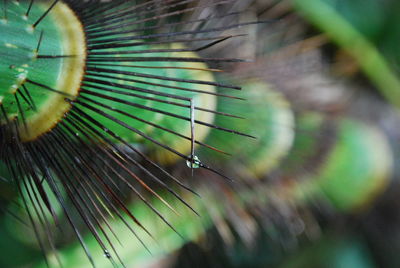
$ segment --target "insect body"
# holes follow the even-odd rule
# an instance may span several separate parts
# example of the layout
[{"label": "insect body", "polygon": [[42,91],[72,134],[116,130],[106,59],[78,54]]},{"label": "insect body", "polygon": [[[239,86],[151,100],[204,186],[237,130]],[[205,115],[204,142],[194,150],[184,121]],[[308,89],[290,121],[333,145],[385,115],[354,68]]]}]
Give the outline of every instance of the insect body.
[{"label": "insect body", "polygon": [[[93,265],[94,265],[73,215],[78,215],[112,263],[118,255],[107,231],[100,227],[110,213],[122,218],[121,210],[140,229],[150,236],[150,232],[125,205],[123,190],[128,189],[170,228],[175,229],[142,192],[154,197],[170,210],[177,212],[157,189],[168,192],[193,212],[194,210],[170,184],[190,192],[194,191],[168,172],[157,163],[169,163],[179,158],[188,161],[190,167],[204,168],[225,176],[198,159],[195,154],[196,145],[218,151],[202,141],[210,128],[233,135],[250,136],[212,122],[215,116],[234,117],[230,114],[216,111],[216,97],[234,99],[230,94],[216,92],[216,87],[227,90],[236,90],[240,87],[215,82],[212,72],[221,70],[208,68],[206,64],[241,61],[234,58],[201,58],[196,53],[232,37],[222,35],[220,31],[238,26],[234,24],[222,27],[212,26],[205,29],[186,30],[182,27],[215,19],[209,18],[186,22],[175,22],[183,15],[205,6],[187,6],[189,1],[110,1],[4,1],[4,14],[0,24],[0,56],[0,139],[1,152],[0,159],[8,169],[9,180],[14,182],[42,251],[54,250],[50,225],[59,223],[59,209],[75,234]],[[150,156],[137,146],[138,142],[143,143]],[[49,234],[42,238],[40,230],[46,230]],[[150,186],[149,181],[158,187]]]}]

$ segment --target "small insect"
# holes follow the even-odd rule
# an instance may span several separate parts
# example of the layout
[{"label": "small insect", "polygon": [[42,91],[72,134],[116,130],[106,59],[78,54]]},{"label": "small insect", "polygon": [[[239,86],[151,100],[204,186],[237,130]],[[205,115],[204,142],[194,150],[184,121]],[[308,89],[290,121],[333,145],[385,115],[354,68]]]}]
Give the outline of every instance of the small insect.
[{"label": "small insect", "polygon": [[[218,67],[226,63],[243,61],[236,58],[210,58],[198,56],[205,50],[237,36],[222,33],[227,30],[250,23],[221,24],[221,19],[238,15],[234,12],[218,15],[209,14],[195,19],[183,20],[184,16],[215,6],[227,4],[233,1],[214,1],[207,4],[193,0],[103,1],[88,1],[62,0],[47,1],[31,0],[27,1],[4,1],[0,23],[0,70],[0,161],[4,163],[8,173],[7,180],[14,182],[43,252],[55,249],[50,224],[59,225],[60,217],[55,208],[59,206],[93,266],[95,265],[74,217],[78,215],[95,238],[107,258],[113,263],[120,258],[110,239],[111,227],[107,231],[102,225],[110,214],[122,219],[124,214],[128,215],[132,222],[150,236],[150,232],[125,205],[123,189],[129,189],[171,228],[176,230],[147,199],[144,192],[156,197],[168,208],[176,212],[166,199],[157,192],[158,187],[175,197],[196,214],[196,211],[180,195],[172,185],[194,193],[183,181],[173,176],[160,165],[181,159],[186,160],[191,169],[202,168],[228,178],[198,158],[195,153],[197,146],[224,153],[220,150],[202,141],[211,128],[229,135],[252,136],[214,123],[214,117],[238,118],[233,114],[216,111],[216,98],[241,99],[230,93],[241,87],[217,82],[212,73],[221,71]],[[42,229],[50,231],[44,236],[40,235]],[[123,221],[136,235],[130,223]],[[57,204],[50,200],[50,195],[55,197]]]}]

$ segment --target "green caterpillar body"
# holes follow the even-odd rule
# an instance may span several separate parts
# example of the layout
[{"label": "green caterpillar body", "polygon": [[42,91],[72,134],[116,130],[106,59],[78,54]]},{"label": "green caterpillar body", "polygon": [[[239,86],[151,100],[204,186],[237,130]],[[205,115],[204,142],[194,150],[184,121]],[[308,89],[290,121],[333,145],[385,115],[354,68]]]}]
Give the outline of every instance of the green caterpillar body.
[{"label": "green caterpillar body", "polygon": [[[212,111],[216,109],[215,86],[207,86],[202,89],[206,94],[200,94],[195,91],[199,88],[196,84],[184,83],[185,90],[181,91],[173,88],[182,87],[182,83],[175,81],[163,81],[162,85],[163,89],[161,93],[155,90],[154,84],[159,84],[159,80],[155,78],[144,78],[132,79],[125,73],[142,73],[146,69],[146,75],[156,77],[177,77],[188,80],[199,79],[203,81],[214,82],[213,75],[203,63],[191,63],[189,68],[188,63],[178,63],[161,62],[157,63],[157,68],[151,68],[155,64],[142,63],[140,68],[126,62],[122,62],[113,68],[114,75],[107,75],[107,67],[95,63],[91,65],[98,72],[90,72],[87,76],[89,81],[83,84],[81,93],[83,97],[94,95],[93,100],[98,102],[96,107],[101,108],[105,105],[111,108],[109,114],[123,121],[127,124],[139,130],[144,134],[155,138],[159,141],[181,151],[185,154],[190,153],[190,138],[191,126],[190,122],[191,116],[191,105]],[[106,119],[97,113],[83,107],[81,108],[98,121],[103,123],[105,127],[114,131],[130,143],[136,143],[145,142],[148,148],[153,150],[153,155],[160,162],[166,164],[177,160],[172,154],[159,149],[151,142],[147,140],[141,135],[115,122]],[[162,50],[185,49],[181,44],[173,44],[169,46],[138,46],[133,49],[132,53],[149,50]],[[212,124],[215,114],[209,112],[196,110],[193,115],[195,120]],[[152,53],[152,57],[181,56],[197,58],[196,54],[192,52],[179,53],[174,51],[167,53]],[[208,128],[197,124],[194,128],[197,140],[202,141],[208,132]],[[117,48],[106,52],[118,53]],[[187,138],[179,137],[174,133],[179,133]],[[156,113],[153,109],[160,111]],[[181,116],[178,119],[175,115]],[[180,96],[177,100],[175,96]],[[137,91],[131,90],[137,88]],[[148,110],[143,109],[145,106]]]},{"label": "green caterpillar body", "polygon": [[[237,128],[243,132],[251,134],[258,138],[255,140],[247,140],[241,141],[240,137],[232,136],[228,138],[220,132],[213,130],[207,138],[208,143],[232,154],[232,156],[222,158],[217,152],[201,150],[200,155],[206,159],[210,158],[217,162],[221,165],[232,166],[233,174],[237,174],[243,177],[262,177],[275,168],[277,168],[282,160],[288,152],[292,144],[294,135],[294,116],[289,103],[280,93],[270,88],[264,83],[256,81],[249,82],[245,85],[243,90],[240,95],[247,101],[237,101],[234,106],[228,104],[226,100],[220,99],[218,103],[222,110],[229,113],[235,113],[246,118],[242,120],[231,120],[231,124],[235,124]],[[216,123],[224,124],[222,118],[217,118]]]},{"label": "green caterpillar body", "polygon": [[[315,139],[325,121],[320,115],[296,119],[284,96],[261,82],[245,83],[243,92],[233,96],[225,94],[226,89],[239,89],[239,87],[217,82],[207,64],[240,61],[236,59],[201,58],[197,52],[230,38],[218,32],[238,26],[211,27],[205,30],[179,30],[179,15],[193,10],[185,9],[187,1],[107,1],[63,1],[8,1],[4,18],[0,22],[1,39],[0,50],[0,109],[1,162],[9,169],[3,175],[14,182],[33,232],[38,239],[40,249],[45,252],[53,265],[53,232],[60,219],[68,223],[83,249],[73,247],[61,253],[68,267],[88,267],[80,258],[85,253],[91,265],[95,265],[88,248],[97,256],[104,254],[106,262],[99,264],[105,267],[132,256],[129,264],[140,265],[178,248],[186,241],[199,239],[216,219],[222,220],[230,209],[220,206],[218,197],[234,197],[245,203],[256,195],[262,203],[267,203],[266,194],[272,192],[298,204],[323,194],[341,211],[351,211],[362,206],[386,185],[391,169],[392,158],[384,136],[378,131],[356,121],[338,120],[331,129],[332,143],[324,144],[325,139]],[[199,189],[205,200],[199,203],[192,193],[174,189],[194,191],[157,164],[173,163],[179,158],[186,160],[189,167],[206,169],[227,177],[204,163],[209,161],[229,169],[245,181],[250,177],[261,178],[280,168],[289,183],[272,187],[260,180],[256,181],[257,189],[239,191],[238,198],[229,190],[218,196],[219,187],[209,190]],[[165,245],[166,250],[153,250],[154,258],[147,254],[145,245],[155,246],[152,234]],[[134,237],[138,238],[137,247],[116,248],[110,237],[114,235],[130,246]],[[134,205],[125,205],[126,188],[136,197]],[[311,170],[304,181],[293,180],[305,167]],[[85,240],[80,228],[82,224],[91,232]],[[204,217],[193,224],[195,208]],[[222,160],[221,152],[232,153],[230,161]],[[248,99],[247,103],[233,103],[234,98]],[[137,143],[142,143],[150,155],[145,155]],[[200,160],[195,154],[195,146],[200,146],[199,152]],[[244,136],[259,139],[242,141]],[[375,152],[388,157],[377,159]],[[199,19],[200,24],[207,24],[207,19]],[[183,234],[186,238],[181,240],[176,233]],[[80,256],[73,260],[67,255]],[[242,213],[248,208],[239,206]],[[176,12],[176,7],[186,11]],[[322,154],[324,159],[315,159]]]},{"label": "green caterpillar body", "polygon": [[[32,18],[39,17],[45,10],[43,5],[37,5],[30,13],[31,17],[24,16],[28,7],[22,3],[16,5],[13,1],[9,6],[7,10],[7,19],[3,18],[0,24],[0,29],[2,34],[1,41],[2,46],[0,67],[2,71],[0,76],[2,103],[6,112],[10,114],[18,114],[18,110],[14,96],[17,89],[22,90],[22,85],[28,77],[32,80],[44,80],[50,87],[54,88],[61,70],[62,61],[58,60],[54,61],[38,60],[37,57],[39,47],[41,53],[49,55],[62,55],[61,35],[56,24],[51,21],[45,21],[42,26],[46,29],[46,35],[44,38],[49,41],[41,43],[41,32],[33,30],[32,23]],[[32,98],[38,106],[41,106],[48,94],[43,90],[35,86],[31,93]],[[27,117],[30,117],[34,112],[32,108],[26,103],[21,100],[21,105]],[[52,73],[47,70],[54,70]]]},{"label": "green caterpillar body", "polygon": [[[230,162],[240,178],[246,180],[255,175],[262,177],[271,173],[270,159],[274,168],[283,170],[282,181],[288,180],[286,184],[274,185],[260,182],[254,190],[242,189],[236,193],[240,209],[246,210],[245,205],[256,197],[258,205],[270,203],[268,196],[273,193],[299,206],[323,197],[332,204],[334,208],[341,212],[352,213],[368,205],[375,196],[386,187],[392,167],[391,153],[385,138],[378,130],[353,119],[329,119],[317,113],[306,113],[297,117],[295,122],[297,131],[292,146],[281,147],[281,154],[288,153],[288,157],[272,158],[274,154],[268,156],[267,152],[278,152],[267,142],[258,142],[256,147],[243,147],[238,143],[229,142],[229,149],[235,152]],[[185,208],[180,209],[182,217],[175,217],[171,212],[165,211],[171,222],[186,239],[181,239],[158,219],[146,216],[146,226],[153,229],[159,240],[168,250],[153,251],[150,256],[141,245],[126,250],[121,250],[121,256],[127,259],[126,263],[138,266],[163,257],[168,253],[179,248],[187,241],[195,241],[201,238],[206,230],[212,227],[215,220],[226,218],[228,209],[221,201],[232,193],[228,191],[223,194],[217,195],[203,186],[197,189],[205,201],[200,201],[194,197],[185,196],[198,210],[202,215],[202,219],[195,224],[190,221],[191,216]],[[254,131],[254,135],[265,133],[259,138],[269,140],[265,137],[277,137],[271,129],[277,129],[280,136],[289,137],[294,129],[289,123],[294,123],[292,115],[287,124],[276,124],[273,116],[281,114],[290,115],[290,110],[282,95],[274,92],[261,82],[244,84],[242,96],[247,99],[251,107],[269,107],[269,113],[264,113],[263,121],[257,116],[247,118],[247,122],[239,120],[238,129],[243,129],[249,125],[261,124],[271,126],[266,130]],[[83,267],[87,264],[78,264],[73,261],[79,259],[82,254],[77,247],[71,247],[61,253],[71,266]],[[149,209],[143,204],[136,203],[131,205],[133,211],[146,215]],[[249,158],[245,155],[254,156],[256,161],[263,164],[261,170],[259,165],[245,165],[239,162]],[[211,130],[208,139],[213,139],[213,146],[225,146],[224,139],[214,139],[216,133]],[[199,155],[223,163],[222,156],[207,154],[203,151]],[[116,221],[112,226],[121,226],[121,236],[130,239],[121,221]],[[88,238],[89,244],[94,246],[97,242],[92,238]],[[146,244],[153,245],[152,240],[146,240]],[[161,203],[155,200],[154,203],[161,208]],[[107,266],[107,262],[100,262],[101,265]],[[286,130],[288,134],[281,134]],[[267,156],[261,159],[262,154]],[[179,203],[173,206],[180,207]]]},{"label": "green caterpillar body", "polygon": [[[65,72],[81,66],[76,63],[78,57],[83,59],[84,55],[68,55],[64,58],[58,56],[68,54],[65,50],[69,50],[63,42],[71,37],[60,29],[59,11],[47,20],[43,20],[39,31],[32,26],[34,19],[40,16],[48,7],[44,4],[33,5],[28,18],[25,14],[30,2],[12,2],[8,10],[11,15],[0,25],[3,33],[2,38],[4,45],[2,52],[5,60],[1,63],[2,73],[0,79],[2,87],[2,103],[8,117],[18,117],[30,129],[41,128],[40,133],[26,134],[28,140],[35,139],[56,125],[60,118],[49,118],[48,114],[53,113],[54,105],[49,102],[57,102],[54,98],[60,99],[59,93],[64,93],[64,97],[74,99],[79,93],[84,97],[92,97],[92,105],[103,110],[105,104],[109,109],[109,115],[117,118],[133,128],[140,130],[143,134],[150,135],[172,147],[184,148],[184,155],[190,151],[190,141],[183,140],[171,132],[179,133],[186,137],[190,135],[190,100],[195,107],[202,107],[211,111],[215,109],[215,96],[196,93],[197,84],[185,83],[184,90],[173,89],[182,85],[179,81],[168,80],[161,83],[157,77],[177,77],[182,80],[196,77],[200,80],[213,82],[213,77],[204,63],[157,62],[157,64],[145,62],[136,67],[125,61],[118,61],[120,52],[126,54],[126,49],[116,48],[107,49],[101,52],[111,56],[104,57],[114,64],[113,73],[109,73],[109,67],[101,63],[95,64],[99,57],[94,57],[94,62],[90,66],[95,71],[88,71],[86,80],[80,89],[70,93],[58,80],[71,79]],[[146,140],[143,136],[85,107],[80,108],[107,128],[111,129],[128,142],[135,143]],[[136,46],[130,50],[130,54],[136,55],[143,51],[171,51],[184,48],[181,44],[166,46],[150,46],[146,45]],[[193,52],[180,53],[176,52],[147,52],[153,57],[180,57],[195,58],[198,56]],[[196,111],[194,115],[196,120],[212,123],[213,113]],[[143,73],[144,69],[146,76],[155,77],[133,79],[125,73]],[[197,126],[198,139],[202,140],[208,128]],[[45,119],[55,121],[44,130],[41,125]],[[158,158],[169,162],[168,154],[159,152]],[[215,86],[207,86],[204,91],[212,94]],[[158,113],[151,109],[155,107],[169,114]],[[79,53],[85,53],[85,49],[70,49]],[[164,87],[162,92],[157,91],[157,85]],[[170,132],[155,127],[157,124]],[[84,70],[71,70],[79,74]],[[69,112],[64,108],[59,112],[64,113]],[[178,120],[175,115],[185,117]],[[81,25],[77,24],[69,27],[78,27]],[[70,31],[82,31],[78,28]],[[185,142],[187,146],[179,146]],[[39,122],[30,124],[34,120]],[[148,142],[149,147],[153,144]]]},{"label": "green caterpillar body", "polygon": [[1,40],[3,45],[2,50],[1,75],[2,117],[1,121],[3,125],[17,118],[19,136],[21,140],[26,141],[35,140],[55,126],[71,106],[63,100],[66,96],[72,98],[77,95],[79,84],[83,74],[83,62],[85,57],[84,36],[80,29],[81,25],[73,12],[64,4],[60,4],[54,7],[53,14],[46,19],[41,17],[48,8],[48,2],[40,1],[33,5],[26,1],[18,2],[14,1],[7,4],[6,16],[0,23],[2,34]]},{"label": "green caterpillar body", "polygon": [[291,187],[292,194],[298,198],[308,200],[313,199],[315,195],[324,197],[335,209],[345,212],[354,212],[367,207],[375,197],[387,187],[393,169],[393,156],[385,136],[377,129],[356,120],[344,118],[336,119],[330,119],[315,113],[305,113],[298,118],[298,132],[292,149],[287,160],[283,164],[283,168],[287,177],[297,176],[300,182]]}]

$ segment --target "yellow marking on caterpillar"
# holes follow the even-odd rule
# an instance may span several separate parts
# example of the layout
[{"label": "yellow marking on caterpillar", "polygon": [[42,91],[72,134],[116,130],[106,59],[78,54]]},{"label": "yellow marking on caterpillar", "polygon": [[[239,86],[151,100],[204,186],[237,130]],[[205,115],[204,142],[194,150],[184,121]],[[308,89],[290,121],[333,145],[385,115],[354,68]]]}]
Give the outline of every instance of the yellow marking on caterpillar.
[{"label": "yellow marking on caterpillar", "polygon": [[18,46],[14,45],[15,44],[5,43],[4,45],[9,48],[18,48]]},{"label": "yellow marking on caterpillar", "polygon": [[[86,47],[85,36],[82,24],[73,11],[65,4],[59,2],[53,9],[50,15],[55,24],[57,25],[62,37],[62,50],[64,55],[75,55],[74,57],[62,59],[62,68],[59,72],[60,74],[56,87],[57,90],[68,94],[72,96],[77,96],[79,91],[81,82],[83,78],[86,56]],[[21,140],[26,142],[34,140],[43,134],[49,131],[58,123],[71,107],[69,103],[65,101],[65,97],[54,92],[41,107],[36,114],[27,121],[27,127],[30,131],[21,131]],[[32,25],[30,30],[34,31]]]},{"label": "yellow marking on caterpillar", "polygon": [[28,25],[26,29],[27,32],[31,34],[35,33],[34,32],[34,28],[33,25]]},{"label": "yellow marking on caterpillar", "polygon": [[18,89],[18,85],[14,84],[10,87],[9,92],[11,94],[15,94],[16,93]]}]

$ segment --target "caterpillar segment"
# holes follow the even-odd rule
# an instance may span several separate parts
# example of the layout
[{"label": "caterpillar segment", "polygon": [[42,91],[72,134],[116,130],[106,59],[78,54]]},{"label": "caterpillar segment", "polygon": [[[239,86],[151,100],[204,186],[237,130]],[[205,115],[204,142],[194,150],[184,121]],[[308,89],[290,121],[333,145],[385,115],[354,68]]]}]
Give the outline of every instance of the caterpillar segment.
[{"label": "caterpillar segment", "polygon": [[63,99],[67,97],[73,99],[78,96],[81,82],[84,74],[86,52],[85,37],[81,23],[69,6],[64,3],[59,3],[53,7],[46,19],[39,20],[49,7],[45,2],[39,1],[28,10],[28,1],[11,1],[7,6],[7,17],[2,19],[0,25],[2,47],[0,51],[2,60],[0,64],[1,71],[0,80],[0,91],[2,111],[1,124],[6,124],[8,120],[17,120],[20,139],[25,142],[34,140],[52,129],[70,109],[71,105]]},{"label": "caterpillar segment", "polygon": [[[332,118],[316,113],[309,112],[299,115],[296,122],[298,131],[292,148],[287,159],[281,163],[286,178],[291,186],[286,188],[288,195],[303,201],[309,201],[315,198],[321,198],[330,203],[333,208],[341,212],[356,213],[368,208],[374,199],[388,187],[393,169],[393,155],[386,136],[378,129],[355,119],[345,118]],[[298,179],[292,181],[295,175]]]},{"label": "caterpillar segment", "polygon": [[[282,94],[271,88],[268,84],[255,80],[249,81],[242,85],[243,90],[237,95],[247,100],[245,102],[237,100],[235,105],[229,105],[227,99],[220,99],[218,105],[222,111],[229,113],[234,113],[243,117],[241,120],[231,118],[230,124],[234,124],[238,130],[255,136],[257,139],[242,140],[239,136],[232,136],[228,139],[226,135],[218,131],[212,130],[207,138],[206,142],[232,154],[229,156],[223,156],[214,151],[202,149],[198,154],[206,159],[212,159],[220,165],[230,168],[233,174],[238,174],[242,178],[262,178],[274,169],[278,168],[283,158],[286,157],[293,143],[295,127],[294,116],[289,103]],[[229,124],[222,118],[217,118],[216,123],[225,124]]]}]

